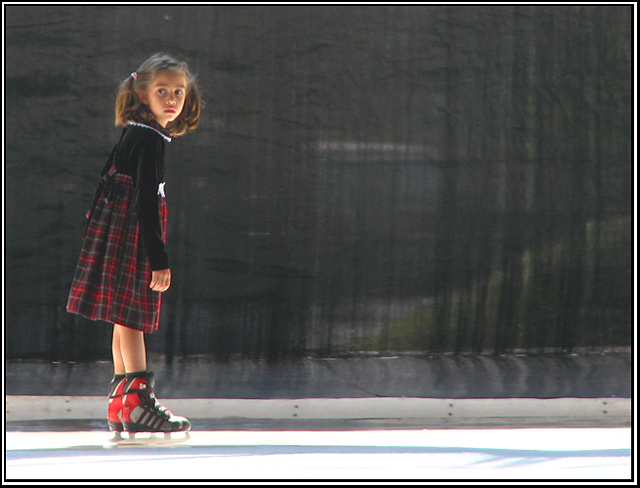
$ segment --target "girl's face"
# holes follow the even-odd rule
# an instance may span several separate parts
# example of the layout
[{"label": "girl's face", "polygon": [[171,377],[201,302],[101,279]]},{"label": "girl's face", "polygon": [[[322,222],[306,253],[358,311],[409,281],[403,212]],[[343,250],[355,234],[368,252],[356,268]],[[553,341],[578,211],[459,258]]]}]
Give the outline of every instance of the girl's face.
[{"label": "girl's face", "polygon": [[149,107],[159,125],[164,128],[170,122],[174,120],[179,116],[183,109],[186,95],[187,85],[187,79],[183,74],[170,71],[166,71],[158,74],[146,90],[137,91],[142,103]]}]

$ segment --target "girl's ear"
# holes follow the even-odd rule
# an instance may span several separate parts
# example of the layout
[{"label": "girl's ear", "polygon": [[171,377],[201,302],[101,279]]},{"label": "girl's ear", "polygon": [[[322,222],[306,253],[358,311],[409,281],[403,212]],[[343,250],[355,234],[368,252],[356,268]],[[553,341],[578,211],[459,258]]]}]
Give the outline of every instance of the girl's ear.
[{"label": "girl's ear", "polygon": [[137,93],[137,94],[139,98],[143,104],[148,105],[148,97],[146,92],[142,90],[138,90]]}]

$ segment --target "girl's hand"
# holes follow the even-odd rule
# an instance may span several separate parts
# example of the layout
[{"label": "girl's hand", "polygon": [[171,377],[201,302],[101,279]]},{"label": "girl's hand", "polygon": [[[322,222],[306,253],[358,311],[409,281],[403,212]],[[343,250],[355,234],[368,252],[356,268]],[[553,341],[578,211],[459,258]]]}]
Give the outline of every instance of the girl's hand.
[{"label": "girl's hand", "polygon": [[169,268],[164,270],[152,271],[152,279],[150,284],[150,288],[155,291],[159,292],[163,292],[167,290],[170,286],[171,282],[171,273]]}]

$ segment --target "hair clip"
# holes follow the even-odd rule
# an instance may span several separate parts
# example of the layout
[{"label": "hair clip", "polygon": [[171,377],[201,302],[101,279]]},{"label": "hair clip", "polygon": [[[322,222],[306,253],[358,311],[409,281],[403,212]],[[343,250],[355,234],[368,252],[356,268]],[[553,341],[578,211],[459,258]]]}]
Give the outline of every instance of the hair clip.
[{"label": "hair clip", "polygon": [[131,76],[134,80],[137,80],[138,74],[137,76],[137,72],[133,72],[132,71]]}]

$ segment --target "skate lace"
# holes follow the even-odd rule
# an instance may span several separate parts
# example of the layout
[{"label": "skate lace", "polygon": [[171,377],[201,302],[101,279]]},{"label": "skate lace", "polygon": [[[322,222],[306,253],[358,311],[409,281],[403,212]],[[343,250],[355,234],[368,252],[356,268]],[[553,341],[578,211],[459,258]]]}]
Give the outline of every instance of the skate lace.
[{"label": "skate lace", "polygon": [[148,407],[151,412],[168,420],[172,416],[172,412],[166,407],[159,402],[155,397],[156,396],[151,396],[149,399]]}]

